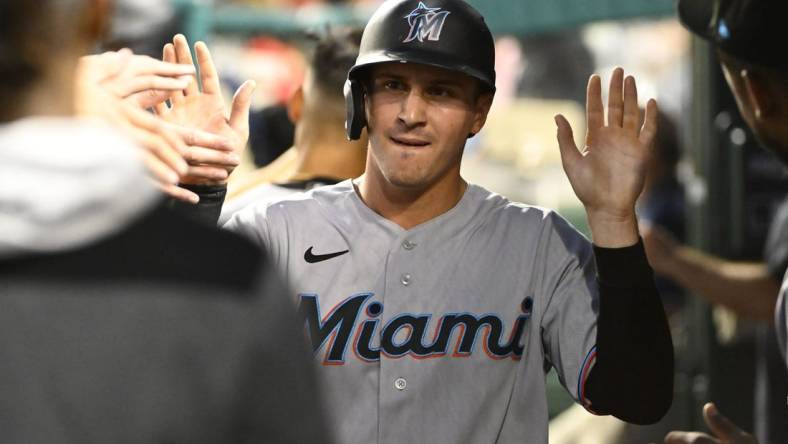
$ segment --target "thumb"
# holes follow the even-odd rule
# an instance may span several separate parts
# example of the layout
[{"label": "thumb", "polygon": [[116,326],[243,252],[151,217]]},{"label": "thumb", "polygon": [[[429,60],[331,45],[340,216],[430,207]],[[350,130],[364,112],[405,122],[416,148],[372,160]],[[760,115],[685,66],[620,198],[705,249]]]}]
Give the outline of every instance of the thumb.
[{"label": "thumb", "polygon": [[242,84],[236,92],[233,98],[231,112],[229,120],[229,124],[234,130],[239,131],[248,132],[249,109],[250,110],[252,94],[256,86],[254,81],[248,80]]},{"label": "thumb", "polygon": [[564,116],[558,113],[554,118],[557,128],[557,139],[560,151],[562,163],[565,170],[572,167],[571,166],[582,158],[574,141],[573,132],[571,126]]},{"label": "thumb", "polygon": [[703,415],[706,423],[715,436],[722,439],[727,442],[742,434],[741,429],[730,420],[719,412],[713,403],[707,403],[703,409]]}]

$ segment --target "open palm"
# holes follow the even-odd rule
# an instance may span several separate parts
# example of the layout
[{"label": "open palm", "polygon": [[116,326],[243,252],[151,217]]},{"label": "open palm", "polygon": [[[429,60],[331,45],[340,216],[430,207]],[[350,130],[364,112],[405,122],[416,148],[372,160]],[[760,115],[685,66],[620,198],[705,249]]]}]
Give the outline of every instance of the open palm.
[{"label": "open palm", "polygon": [[648,102],[642,127],[641,128],[635,79],[629,75],[625,80],[623,69],[616,67],[611,78],[608,104],[607,125],[604,118],[604,109],[601,96],[601,80],[596,74],[590,78],[587,90],[587,132],[585,147],[580,151],[574,143],[571,126],[562,115],[555,116],[558,127],[558,140],[564,169],[575,193],[589,213],[604,213],[611,218],[626,217],[634,213],[635,203],[644,186],[646,167],[656,133],[657,107],[653,99]]},{"label": "open palm", "polygon": [[[194,81],[185,90],[173,92],[170,96],[171,108],[163,103],[156,107],[156,112],[168,121],[214,134],[223,137],[228,143],[221,149],[198,147],[191,147],[184,156],[190,166],[188,175],[182,179],[182,183],[201,184],[210,184],[225,183],[229,175],[240,161],[240,155],[246,145],[249,132],[248,123],[251,95],[254,89],[254,82],[247,81],[238,89],[233,99],[229,115],[221,91],[219,78],[207,46],[201,42],[197,42],[195,48],[202,86],[202,92]],[[183,35],[176,35],[172,43],[164,46],[163,57],[165,61],[186,64],[193,63],[187,40]]]}]

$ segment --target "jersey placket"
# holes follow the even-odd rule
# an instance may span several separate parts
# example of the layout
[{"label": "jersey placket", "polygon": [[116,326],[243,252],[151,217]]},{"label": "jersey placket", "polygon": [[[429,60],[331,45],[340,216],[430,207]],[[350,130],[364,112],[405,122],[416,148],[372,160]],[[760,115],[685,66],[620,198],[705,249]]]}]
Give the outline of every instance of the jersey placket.
[{"label": "jersey placket", "polygon": [[[427,273],[426,264],[422,264],[419,252],[419,242],[406,232],[395,240],[389,252],[386,270],[384,294],[380,296],[385,305],[381,318],[380,329],[377,335],[381,345],[379,384],[379,413],[378,442],[383,443],[390,442],[388,438],[401,435],[402,430],[406,430],[410,426],[402,420],[408,416],[402,414],[403,410],[407,410],[413,393],[421,389],[419,375],[414,366],[408,364],[413,357],[403,354],[388,354],[384,346],[386,327],[396,318],[408,313],[417,314],[419,309],[417,295],[420,288],[419,280],[423,273]],[[410,333],[407,328],[401,328],[390,342],[396,346],[404,342]]]}]

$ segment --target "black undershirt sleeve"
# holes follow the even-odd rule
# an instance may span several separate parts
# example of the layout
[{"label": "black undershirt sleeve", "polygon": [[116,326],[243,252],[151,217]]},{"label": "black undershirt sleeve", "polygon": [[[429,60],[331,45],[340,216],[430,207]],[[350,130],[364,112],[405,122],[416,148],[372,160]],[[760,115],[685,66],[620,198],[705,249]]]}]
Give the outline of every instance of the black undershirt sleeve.
[{"label": "black undershirt sleeve", "polygon": [[597,414],[611,414],[620,419],[635,424],[651,424],[660,420],[671,406],[673,394],[673,346],[666,317],[641,240],[635,245],[623,248],[606,248],[594,247],[600,300],[597,327],[597,350],[596,363],[588,375],[585,385],[585,398],[590,401],[590,409]]},{"label": "black undershirt sleeve", "polygon": [[181,201],[174,199],[170,199],[169,205],[171,209],[180,215],[188,218],[193,221],[216,227],[226,195],[227,189],[227,185],[187,185],[181,184],[180,186],[195,193],[200,197],[200,201],[196,204]]}]

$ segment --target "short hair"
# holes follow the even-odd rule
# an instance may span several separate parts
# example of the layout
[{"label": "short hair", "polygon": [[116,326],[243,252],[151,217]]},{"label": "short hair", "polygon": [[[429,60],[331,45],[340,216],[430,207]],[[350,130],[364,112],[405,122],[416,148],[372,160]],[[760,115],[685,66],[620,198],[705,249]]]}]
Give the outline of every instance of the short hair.
[{"label": "short hair", "polygon": [[79,0],[39,0],[34,2],[3,0],[0,3],[0,78],[7,87],[11,84],[20,86],[31,83],[41,72],[42,62],[58,49],[57,42],[63,43],[64,33],[73,33],[72,24],[66,17],[80,16]]},{"label": "short hair", "polygon": [[27,1],[1,0],[0,5],[0,98],[5,106],[14,98],[22,96],[44,73],[48,59],[67,43],[69,36],[74,36],[75,23],[81,15],[85,3],[80,0],[49,0]]},{"label": "short hair", "polygon": [[361,37],[363,29],[355,27],[340,27],[334,28],[326,27],[322,33],[311,33],[307,35],[316,41],[316,45],[309,55],[308,62],[312,75],[314,85],[322,95],[340,100],[343,95],[343,87],[349,70],[354,65],[359,52]]}]

